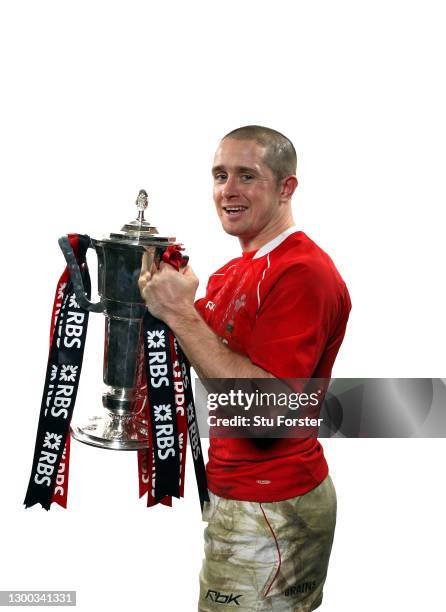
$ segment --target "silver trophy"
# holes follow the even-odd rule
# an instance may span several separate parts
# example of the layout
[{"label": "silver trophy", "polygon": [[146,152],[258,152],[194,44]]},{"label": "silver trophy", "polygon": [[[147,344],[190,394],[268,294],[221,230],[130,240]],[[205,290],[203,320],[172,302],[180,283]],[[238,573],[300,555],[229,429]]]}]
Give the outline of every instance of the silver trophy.
[{"label": "silver trophy", "polygon": [[156,228],[144,219],[144,212],[148,204],[147,192],[140,190],[136,202],[138,213],[137,219],[123,226],[121,231],[99,239],[91,238],[91,247],[95,249],[98,257],[98,292],[101,300],[96,303],[90,302],[86,295],[78,265],[68,239],[64,237],[58,240],[68,264],[78,304],[91,312],[102,312],[105,316],[105,333],[103,379],[107,387],[102,396],[103,411],[82,424],[71,424],[71,432],[74,438],[89,445],[119,450],[132,450],[148,448],[148,424],[141,409],[145,398],[138,395],[137,380],[138,357],[141,345],[142,321],[146,308],[138,287],[143,255],[147,257],[147,264],[158,263],[166,247],[178,244],[174,238],[160,237]]}]

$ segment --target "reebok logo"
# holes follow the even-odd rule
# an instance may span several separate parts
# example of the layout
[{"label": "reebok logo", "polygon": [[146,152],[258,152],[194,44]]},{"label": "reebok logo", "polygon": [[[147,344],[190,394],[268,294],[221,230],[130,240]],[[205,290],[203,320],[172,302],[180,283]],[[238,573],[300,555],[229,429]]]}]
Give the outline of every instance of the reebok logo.
[{"label": "reebok logo", "polygon": [[232,593],[229,595],[216,591],[212,590],[208,590],[205,599],[209,599],[215,603],[226,604],[234,604],[240,606],[238,599],[243,596],[240,594],[236,596]]}]

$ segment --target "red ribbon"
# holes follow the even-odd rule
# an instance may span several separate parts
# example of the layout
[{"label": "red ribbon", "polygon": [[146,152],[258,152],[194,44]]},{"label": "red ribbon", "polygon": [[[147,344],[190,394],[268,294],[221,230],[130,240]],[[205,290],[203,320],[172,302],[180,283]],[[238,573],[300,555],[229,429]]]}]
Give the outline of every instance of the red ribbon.
[{"label": "red ribbon", "polygon": [[184,249],[178,245],[172,245],[167,247],[162,256],[162,261],[171,265],[179,272],[180,267],[186,267],[190,258],[186,255],[182,255],[181,251],[184,251]]}]

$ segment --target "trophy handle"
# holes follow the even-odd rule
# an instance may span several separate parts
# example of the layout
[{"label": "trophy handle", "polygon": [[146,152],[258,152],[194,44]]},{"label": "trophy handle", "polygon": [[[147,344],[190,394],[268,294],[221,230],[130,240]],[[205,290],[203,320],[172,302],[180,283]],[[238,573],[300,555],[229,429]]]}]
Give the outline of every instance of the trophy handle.
[{"label": "trophy handle", "polygon": [[63,236],[57,241],[60,247],[67,263],[68,268],[70,269],[71,280],[78,304],[83,308],[91,312],[104,312],[104,307],[101,302],[93,303],[87,298],[84,287],[79,267],[72,248],[67,236]]}]

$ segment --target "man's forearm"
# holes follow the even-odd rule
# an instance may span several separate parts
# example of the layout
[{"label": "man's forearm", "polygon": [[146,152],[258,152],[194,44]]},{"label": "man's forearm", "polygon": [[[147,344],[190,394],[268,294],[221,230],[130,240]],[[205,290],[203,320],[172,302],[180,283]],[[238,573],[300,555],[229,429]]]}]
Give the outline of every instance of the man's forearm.
[{"label": "man's forearm", "polygon": [[208,326],[192,306],[183,309],[165,320],[176,336],[193,367],[201,378],[252,378],[273,377],[270,373],[255,365],[245,356],[237,353],[228,348]]},{"label": "man's forearm", "polygon": [[[209,327],[193,307],[182,310],[164,321],[172,330],[200,379],[237,379],[246,378],[253,379],[267,378],[276,380],[276,386],[272,387],[270,383],[264,390],[267,393],[290,393],[290,388],[277,379],[270,373],[253,364],[247,356],[238,354],[227,347]],[[276,418],[278,414],[287,414],[287,407],[268,403],[261,409],[263,417],[270,418]],[[263,427],[257,424],[244,426],[246,431],[250,431],[252,436],[269,436],[271,432],[271,426]],[[224,416],[229,417],[240,414],[240,405],[226,405],[221,409]],[[222,389],[226,394],[227,388]]]}]

